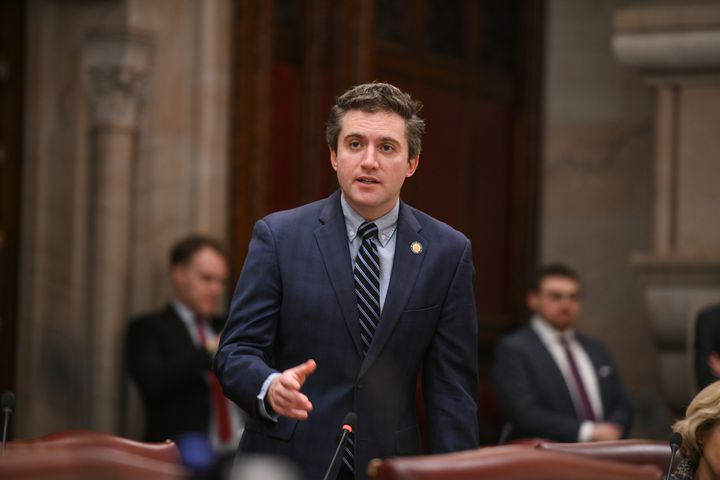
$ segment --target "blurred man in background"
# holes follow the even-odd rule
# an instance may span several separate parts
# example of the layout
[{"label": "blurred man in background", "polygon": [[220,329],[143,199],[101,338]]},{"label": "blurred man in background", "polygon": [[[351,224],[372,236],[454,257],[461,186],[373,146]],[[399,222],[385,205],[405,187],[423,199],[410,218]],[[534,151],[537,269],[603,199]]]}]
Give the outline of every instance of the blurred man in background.
[{"label": "blurred man in background", "polygon": [[222,245],[212,238],[201,236],[190,236],[179,241],[172,249],[170,257],[170,277],[173,296],[164,308],[138,317],[129,324],[126,341],[126,362],[129,373],[139,388],[144,403],[146,418],[145,441],[160,441],[177,438],[181,434],[190,432],[203,433],[216,453],[233,453],[240,438],[242,422],[241,411],[224,397],[220,386],[211,368],[224,318],[214,315],[223,293],[229,272],[227,255]]},{"label": "blurred man in background", "polygon": [[720,305],[713,305],[702,310],[697,317],[695,328],[694,343],[694,358],[695,372],[698,389],[699,390],[712,383],[720,378]]},{"label": "blurred man in background", "polygon": [[576,273],[566,266],[557,264],[541,268],[527,296],[528,306],[534,314],[528,325],[502,339],[496,349],[492,375],[497,394],[511,427],[510,438],[538,437],[564,442],[577,442],[618,439],[627,436],[631,427],[632,409],[610,354],[599,340],[574,332],[581,310],[581,283]]}]

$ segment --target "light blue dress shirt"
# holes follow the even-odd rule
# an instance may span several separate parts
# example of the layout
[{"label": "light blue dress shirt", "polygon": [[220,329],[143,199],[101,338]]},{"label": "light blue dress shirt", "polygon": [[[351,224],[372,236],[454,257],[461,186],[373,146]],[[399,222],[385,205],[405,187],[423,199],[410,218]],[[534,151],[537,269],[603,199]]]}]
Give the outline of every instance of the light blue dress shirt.
[{"label": "light blue dress shirt", "polygon": [[[395,234],[399,212],[399,199],[393,208],[385,215],[373,221],[378,229],[378,237],[372,239],[377,247],[380,265],[380,306],[382,311],[388,289],[391,275],[396,243],[396,238]],[[357,230],[366,220],[351,208],[343,194],[341,198],[341,205],[345,220],[353,269],[358,252],[363,240],[357,235]]]}]

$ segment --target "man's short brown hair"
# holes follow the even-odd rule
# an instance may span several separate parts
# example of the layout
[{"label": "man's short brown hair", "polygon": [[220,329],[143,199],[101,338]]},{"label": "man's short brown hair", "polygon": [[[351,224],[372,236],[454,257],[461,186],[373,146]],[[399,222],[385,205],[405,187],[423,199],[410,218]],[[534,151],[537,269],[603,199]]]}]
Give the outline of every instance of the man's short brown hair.
[{"label": "man's short brown hair", "polygon": [[425,121],[418,115],[423,105],[419,100],[415,100],[408,94],[388,83],[373,82],[355,86],[336,98],[336,104],[331,108],[326,126],[326,138],[328,145],[333,151],[337,152],[338,138],[341,128],[341,120],[349,110],[358,110],[370,113],[381,111],[395,113],[405,119],[406,127],[405,131],[408,143],[409,154],[408,158],[413,158],[419,155],[422,149],[422,138],[425,128]]},{"label": "man's short brown hair", "polygon": [[539,267],[532,279],[529,288],[530,292],[539,292],[542,283],[546,278],[553,277],[559,277],[571,279],[580,284],[580,278],[574,270],[566,265],[559,263],[552,263]]},{"label": "man's short brown hair", "polygon": [[169,259],[171,267],[182,265],[187,265],[198,251],[206,247],[214,250],[222,256],[229,263],[229,255],[224,245],[219,241],[209,236],[197,234],[193,234],[183,238],[175,243],[171,250]]}]

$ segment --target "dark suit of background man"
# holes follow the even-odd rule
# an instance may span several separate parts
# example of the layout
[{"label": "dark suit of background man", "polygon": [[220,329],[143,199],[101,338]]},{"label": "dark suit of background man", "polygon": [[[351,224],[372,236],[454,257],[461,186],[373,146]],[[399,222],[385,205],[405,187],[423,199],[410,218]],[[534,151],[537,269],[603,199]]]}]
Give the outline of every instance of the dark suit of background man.
[{"label": "dark suit of background man", "polygon": [[694,341],[694,355],[695,371],[698,389],[701,389],[720,378],[720,305],[715,305],[702,310],[699,314],[696,321]]},{"label": "dark suit of background man", "polygon": [[612,440],[627,436],[631,427],[632,409],[610,354],[599,341],[573,331],[581,311],[581,286],[578,276],[569,268],[559,264],[547,266],[538,272],[536,281],[527,296],[528,306],[534,313],[530,324],[502,339],[496,349],[492,374],[496,391],[507,418],[512,425],[511,438],[538,437],[564,442]]},{"label": "dark suit of background man", "polygon": [[162,309],[139,317],[129,324],[125,346],[128,371],[138,387],[144,403],[146,418],[146,441],[162,441],[186,432],[203,432],[217,452],[222,453],[235,450],[239,440],[242,415],[233,404],[223,397],[221,388],[211,369],[212,359],[224,319],[214,315],[228,276],[228,261],[223,247],[215,240],[201,236],[191,236],[178,242],[171,251],[170,270],[173,297],[168,305]]},{"label": "dark suit of background man", "polygon": [[[390,84],[374,83],[357,86],[340,96],[330,113],[327,129],[331,165],[336,172],[341,189],[325,199],[298,208],[269,215],[255,224],[249,251],[233,297],[228,320],[214,366],[227,395],[250,414],[240,446],[241,452],[270,452],[288,457],[300,465],[308,479],[322,478],[330,462],[343,419],[348,412],[357,412],[357,422],[352,446],[331,478],[366,478],[366,464],[373,458],[420,453],[421,440],[416,411],[416,378],[422,370],[430,452],[444,452],[474,448],[477,444],[477,328],[473,288],[474,274],[470,242],[464,235],[399,200],[403,180],[415,173],[418,163],[424,122],[417,116],[422,104]],[[367,262],[367,252],[375,252],[377,258]]]}]

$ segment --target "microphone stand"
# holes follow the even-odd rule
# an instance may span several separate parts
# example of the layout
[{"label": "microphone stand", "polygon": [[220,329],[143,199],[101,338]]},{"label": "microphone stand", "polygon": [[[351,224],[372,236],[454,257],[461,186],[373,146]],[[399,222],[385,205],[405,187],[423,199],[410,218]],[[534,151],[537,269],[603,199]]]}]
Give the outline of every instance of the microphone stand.
[{"label": "microphone stand", "polygon": [[7,432],[9,420],[9,418],[12,413],[12,412],[9,408],[5,408],[4,411],[4,422],[2,438],[2,449],[1,451],[4,456],[6,443],[7,436]]},{"label": "microphone stand", "polygon": [[10,392],[3,392],[2,396],[0,400],[0,407],[2,408],[4,416],[4,422],[2,438],[2,449],[0,452],[0,454],[4,455],[6,443],[9,418],[12,414],[15,406],[15,397],[14,393]]},{"label": "microphone stand", "polygon": [[329,480],[329,476],[334,466],[337,462],[337,460],[340,455],[344,450],[345,443],[350,432],[347,428],[343,428],[343,432],[329,467],[325,475],[323,480]]},{"label": "microphone stand", "polygon": [[674,458],[676,453],[682,444],[683,438],[679,433],[676,432],[671,436],[670,441],[671,453],[669,461],[666,476],[663,478],[666,480],[670,480],[670,476],[672,471],[672,467],[674,462]]}]

